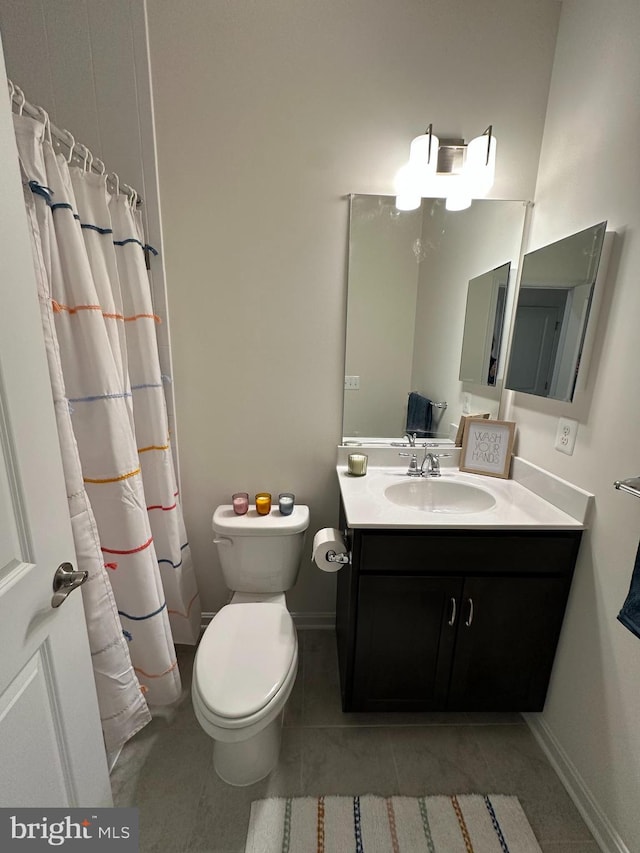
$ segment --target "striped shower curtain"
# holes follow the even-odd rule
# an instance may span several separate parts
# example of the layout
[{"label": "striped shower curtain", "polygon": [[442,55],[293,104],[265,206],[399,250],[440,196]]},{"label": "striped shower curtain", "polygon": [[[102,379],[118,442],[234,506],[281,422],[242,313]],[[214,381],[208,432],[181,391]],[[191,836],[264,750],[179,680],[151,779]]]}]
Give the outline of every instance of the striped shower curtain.
[{"label": "striped shower curtain", "polygon": [[158,356],[154,316],[145,264],[141,229],[127,195],[108,193],[105,177],[69,165],[64,155],[55,153],[43,124],[24,115],[14,117],[38,282],[40,303],[79,569],[89,570],[89,580],[82,588],[106,749],[112,754],[150,719],[149,705],[171,704],[182,695],[174,643],[196,643],[201,617],[195,578],[181,512],[170,444],[166,407]]}]

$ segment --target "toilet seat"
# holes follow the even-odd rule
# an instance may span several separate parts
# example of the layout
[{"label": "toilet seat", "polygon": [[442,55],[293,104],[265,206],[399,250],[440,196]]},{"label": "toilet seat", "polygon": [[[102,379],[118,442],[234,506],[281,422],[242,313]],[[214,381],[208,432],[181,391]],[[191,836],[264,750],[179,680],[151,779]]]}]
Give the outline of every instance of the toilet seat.
[{"label": "toilet seat", "polygon": [[202,710],[211,721],[225,727],[234,728],[255,720],[273,704],[284,684],[290,680],[291,670],[297,667],[297,639],[292,617],[281,604],[261,602],[226,605],[218,612],[206,630],[199,645],[194,666],[194,680]]}]

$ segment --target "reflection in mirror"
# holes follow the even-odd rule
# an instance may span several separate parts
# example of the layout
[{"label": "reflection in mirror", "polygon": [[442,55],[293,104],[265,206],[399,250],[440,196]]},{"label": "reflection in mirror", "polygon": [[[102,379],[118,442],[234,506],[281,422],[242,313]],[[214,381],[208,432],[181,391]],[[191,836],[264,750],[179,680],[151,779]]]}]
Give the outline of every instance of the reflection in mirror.
[{"label": "reflection in mirror", "polygon": [[[392,196],[352,195],[350,210],[349,252],[343,440],[382,439],[399,441],[405,434],[409,393],[416,392],[434,403],[447,402],[446,408],[432,408],[430,438],[449,439],[462,411],[498,414],[502,384],[499,374],[495,386],[459,378],[468,283],[488,270],[515,263],[519,256],[528,204],[522,201],[476,200],[464,211],[446,211],[444,199],[423,199],[421,208],[410,212],[398,212]],[[512,314],[507,303],[506,317]]]},{"label": "reflection in mirror", "polygon": [[607,222],[603,222],[524,256],[506,383],[506,387],[513,390],[564,401],[571,401],[574,395],[594,292]]},{"label": "reflection in mirror", "polygon": [[468,289],[460,366],[459,379],[464,382],[472,382],[480,385],[495,386],[497,382],[499,373],[500,354],[503,338],[504,321],[511,264],[507,262],[499,267],[476,277],[470,280]]}]

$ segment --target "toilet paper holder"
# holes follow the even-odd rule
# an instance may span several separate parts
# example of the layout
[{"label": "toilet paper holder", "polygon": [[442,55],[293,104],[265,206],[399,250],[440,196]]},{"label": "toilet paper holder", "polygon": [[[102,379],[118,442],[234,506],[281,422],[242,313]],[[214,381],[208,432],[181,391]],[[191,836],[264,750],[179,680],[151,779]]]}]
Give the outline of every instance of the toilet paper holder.
[{"label": "toilet paper holder", "polygon": [[351,564],[351,554],[341,553],[339,554],[332,550],[331,550],[326,553],[325,559],[329,562],[332,562],[342,564]]}]

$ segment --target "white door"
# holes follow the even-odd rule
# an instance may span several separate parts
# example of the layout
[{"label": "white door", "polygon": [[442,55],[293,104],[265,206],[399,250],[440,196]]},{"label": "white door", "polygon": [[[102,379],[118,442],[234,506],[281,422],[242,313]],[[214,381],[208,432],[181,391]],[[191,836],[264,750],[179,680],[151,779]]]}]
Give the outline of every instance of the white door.
[{"label": "white door", "polygon": [[0,807],[111,806],[112,802],[80,589],[75,589],[58,609],[51,606],[54,573],[59,564],[75,560],[39,310],[2,55],[0,45]]}]

